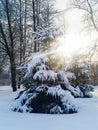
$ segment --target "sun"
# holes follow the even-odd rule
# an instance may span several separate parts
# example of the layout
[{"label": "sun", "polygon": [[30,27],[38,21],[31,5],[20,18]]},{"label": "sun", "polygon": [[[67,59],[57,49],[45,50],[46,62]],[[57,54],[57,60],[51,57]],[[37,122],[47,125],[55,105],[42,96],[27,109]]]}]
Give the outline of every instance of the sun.
[{"label": "sun", "polygon": [[88,37],[73,35],[67,35],[65,38],[63,37],[59,39],[58,44],[57,51],[58,55],[60,55],[62,57],[71,57],[75,54],[78,54],[79,52],[80,51],[87,47],[89,45],[90,41]]}]

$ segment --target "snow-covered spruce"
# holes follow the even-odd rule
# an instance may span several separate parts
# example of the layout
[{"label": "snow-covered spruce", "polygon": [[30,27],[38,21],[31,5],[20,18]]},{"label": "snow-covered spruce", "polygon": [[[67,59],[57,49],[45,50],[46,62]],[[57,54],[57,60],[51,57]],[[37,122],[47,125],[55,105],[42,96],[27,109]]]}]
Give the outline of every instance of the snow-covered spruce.
[{"label": "snow-covered spruce", "polygon": [[85,84],[83,85],[84,84],[76,86],[76,89],[78,89],[82,92],[83,96],[84,97],[89,98],[93,97],[92,93],[90,93],[94,91],[94,87],[91,85]]},{"label": "snow-covered spruce", "polygon": [[43,113],[56,114],[71,113],[75,113],[77,112],[77,108],[74,103],[74,98],[69,91],[66,91],[62,89],[60,85],[52,86],[51,87],[44,85],[40,85],[42,86],[39,86],[35,88],[34,87],[30,88],[19,95],[19,96],[16,100],[12,108],[13,111],[23,112],[36,113]]},{"label": "snow-covered spruce", "polygon": [[74,97],[83,97],[84,95],[84,90],[80,89],[80,85],[75,88],[71,86],[66,76],[63,71],[57,71],[59,72],[50,69],[49,64],[49,59],[45,54],[39,53],[35,53],[37,54],[33,54],[33,57],[30,57],[30,59],[21,65],[19,69],[20,70],[21,78],[21,82],[26,89],[24,90],[26,91],[21,92],[16,99],[15,103],[12,108],[13,111],[23,112],[38,113],[52,113],[56,114],[61,113],[73,113],[77,112],[77,108],[74,102]]},{"label": "snow-covered spruce", "polygon": [[91,85],[85,84],[81,84],[83,85],[77,85],[75,88],[70,85],[68,86],[62,85],[66,88],[63,88],[71,92],[72,95],[76,98],[91,98],[93,96],[91,92],[95,91],[94,90],[94,87]]},{"label": "snow-covered spruce", "polygon": [[66,75],[68,78],[72,86],[76,87],[78,85],[85,84],[89,84],[90,80],[91,80],[92,74],[90,68],[90,63],[86,62],[88,63],[83,63],[75,62],[76,61],[72,62],[73,63],[69,64],[65,67]]},{"label": "snow-covered spruce", "polygon": [[90,71],[90,64],[86,63],[82,63],[74,62],[72,63],[67,65],[65,69],[66,72],[65,73],[68,79],[73,87],[69,87],[69,88],[74,96],[75,97],[92,97],[92,94],[89,92],[92,92],[94,90],[93,86],[88,84],[91,79],[92,73]]},{"label": "snow-covered spruce", "polygon": [[26,88],[25,91],[19,93],[18,97],[16,99],[14,104],[12,108],[13,111],[23,112],[38,113],[51,113],[55,114],[66,113],[75,113],[77,112],[77,108],[74,102],[74,98],[69,90],[67,89],[70,85],[68,80],[65,75],[62,71],[56,72],[50,69],[49,64],[49,58],[41,53],[35,53],[37,54],[33,54],[33,59],[32,57],[27,61],[20,66],[19,68],[22,79],[21,82],[25,87]]}]

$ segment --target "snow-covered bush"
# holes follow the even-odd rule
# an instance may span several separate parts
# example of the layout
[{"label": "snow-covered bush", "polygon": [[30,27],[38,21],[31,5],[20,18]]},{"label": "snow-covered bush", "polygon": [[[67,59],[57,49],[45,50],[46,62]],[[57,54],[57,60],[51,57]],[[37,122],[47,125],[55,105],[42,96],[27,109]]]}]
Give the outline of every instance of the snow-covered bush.
[{"label": "snow-covered bush", "polygon": [[46,56],[47,53],[42,54],[41,52],[37,53],[35,53],[34,52],[33,57],[28,58],[30,59],[24,63],[18,68],[20,72],[21,76],[21,82],[25,88],[25,90],[19,93],[18,97],[16,99],[14,104],[12,108],[13,111],[23,112],[38,113],[60,114],[69,113],[74,113],[78,111],[74,101],[74,96],[75,98],[80,97],[91,97],[90,91],[94,91],[93,90],[92,86],[91,86],[84,84],[81,85],[80,82],[73,87],[74,86],[71,86],[67,77],[68,77],[68,75],[76,80],[76,73],[71,72],[66,74],[65,75],[64,71],[60,71],[56,69],[52,69],[52,66],[48,64],[51,61],[47,55]]},{"label": "snow-covered bush", "polygon": [[76,86],[76,90],[77,88],[82,92],[83,96],[84,97],[85,97],[89,98],[93,96],[92,93],[89,93],[94,91],[94,87],[91,85],[85,84],[83,85],[84,84]]},{"label": "snow-covered bush", "polygon": [[67,78],[66,79],[66,75],[61,71],[57,71],[59,72],[50,69],[47,62],[49,62],[49,58],[41,53],[37,53],[35,54],[37,55],[33,54],[33,57],[29,59],[30,60],[24,63],[18,68],[20,71],[22,78],[22,84],[25,86],[26,90],[20,93],[16,99],[15,103],[12,108],[12,110],[20,112],[43,113],[59,114],[62,113],[72,113],[77,112],[77,108],[75,105],[74,101],[74,97],[71,92],[71,89],[68,89],[71,87]]},{"label": "snow-covered bush", "polygon": [[66,72],[65,73],[67,77],[69,80],[70,84],[74,87],[74,92],[72,87],[72,90],[71,88],[72,95],[74,95],[76,97],[92,97],[92,95],[93,94],[89,93],[95,89],[90,85],[88,85],[89,81],[91,80],[92,74],[90,71],[90,65],[87,63],[82,63],[74,62],[72,63],[67,65],[65,69]]},{"label": "snow-covered bush", "polygon": [[27,90],[20,94],[18,98],[16,99],[15,103],[12,108],[13,111],[23,112],[38,113],[60,114],[65,113],[73,113],[77,112],[77,109],[73,101],[74,99],[74,98],[70,93],[69,91],[64,91],[61,87],[60,85],[52,86],[51,87],[44,85],[40,85],[42,86],[39,86],[35,88],[31,88]]},{"label": "snow-covered bush", "polygon": [[91,75],[90,69],[90,65],[87,63],[82,63],[74,62],[70,64],[68,64],[65,68],[66,74],[69,80],[72,85],[72,86],[76,86],[80,84],[88,84],[91,79],[92,73]]}]

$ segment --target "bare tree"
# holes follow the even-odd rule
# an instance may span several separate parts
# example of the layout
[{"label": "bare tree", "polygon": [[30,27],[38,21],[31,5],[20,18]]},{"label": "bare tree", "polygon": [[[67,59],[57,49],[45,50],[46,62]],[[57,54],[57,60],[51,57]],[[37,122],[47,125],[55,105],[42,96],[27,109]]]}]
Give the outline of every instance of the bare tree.
[{"label": "bare tree", "polygon": [[74,8],[77,8],[84,11],[85,13],[85,19],[84,20],[88,21],[90,25],[91,28],[93,26],[94,29],[98,32],[98,17],[97,19],[98,12],[98,8],[97,10],[98,6],[98,0],[73,0],[72,5]]},{"label": "bare tree", "polygon": [[16,23],[17,23],[16,19],[15,15],[16,17],[15,13],[18,14],[15,12],[16,8],[17,7],[13,8],[13,7],[15,3],[14,4],[15,0],[14,2],[13,0],[11,4],[9,0],[0,0],[0,6],[2,7],[0,11],[1,18],[0,19],[0,41],[1,49],[3,53],[3,54],[7,54],[9,58],[10,62],[11,72],[12,88],[14,92],[15,91],[17,90],[16,83],[16,70],[15,55],[15,30],[14,30],[16,27]]},{"label": "bare tree", "polygon": [[[82,16],[83,22],[86,22],[87,26],[87,28],[88,26],[90,31],[93,31],[91,30],[96,31],[97,34],[98,32],[98,0],[72,0],[72,4],[71,2],[73,10],[75,7],[75,9],[79,9],[83,11],[83,18]],[[88,57],[90,61],[96,53],[97,51],[96,52],[98,45],[98,38],[97,36],[96,40],[93,41],[93,46],[91,47],[90,48],[88,52],[88,54],[86,54]]]},{"label": "bare tree", "polygon": [[25,60],[26,47],[27,43],[27,0],[25,0],[24,3],[24,38],[23,51],[23,60]]},{"label": "bare tree", "polygon": [[[12,85],[13,91],[16,91],[17,90],[16,85],[16,65],[18,65],[22,63],[25,59],[25,55],[28,50],[30,50],[32,53],[33,51],[35,52],[40,50],[40,46],[45,46],[51,42],[51,38],[52,40],[55,38],[56,32],[58,36],[58,32],[56,27],[55,29],[54,18],[56,16],[57,12],[54,8],[54,0],[13,0],[0,0],[0,51],[2,55],[7,55],[9,59],[10,63],[11,73]],[[29,47],[30,42],[33,43],[33,50],[32,47]],[[35,36],[31,34],[38,34]],[[44,43],[46,44],[42,44],[43,43]]]},{"label": "bare tree", "polygon": [[57,30],[59,30],[59,27],[56,27],[54,20],[59,12],[55,9],[54,8],[55,1],[53,0],[54,1],[50,0],[32,0],[32,10],[33,14],[32,12],[33,16],[32,18],[33,20],[33,29],[32,29],[34,40],[34,50],[35,52],[40,50],[40,49],[44,44],[44,47],[48,45],[53,42],[54,38],[55,40],[56,33],[61,32]]}]

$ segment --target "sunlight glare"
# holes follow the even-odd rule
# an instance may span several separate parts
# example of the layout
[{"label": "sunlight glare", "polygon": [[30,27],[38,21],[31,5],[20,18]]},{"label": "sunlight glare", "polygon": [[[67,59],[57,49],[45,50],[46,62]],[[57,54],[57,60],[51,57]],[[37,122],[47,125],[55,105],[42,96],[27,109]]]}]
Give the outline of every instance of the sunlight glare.
[{"label": "sunlight glare", "polygon": [[80,50],[87,47],[90,42],[89,37],[80,36],[74,35],[68,35],[68,36],[64,38],[64,37],[59,39],[59,45],[57,49],[58,55],[62,56],[63,57],[71,57],[75,54],[77,53],[78,54]]}]

